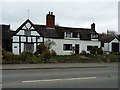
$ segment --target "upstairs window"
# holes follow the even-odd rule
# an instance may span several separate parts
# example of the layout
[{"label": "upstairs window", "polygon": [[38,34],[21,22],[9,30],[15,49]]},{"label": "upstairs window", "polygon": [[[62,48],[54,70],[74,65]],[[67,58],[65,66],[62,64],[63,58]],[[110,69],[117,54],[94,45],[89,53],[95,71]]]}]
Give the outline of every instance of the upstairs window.
[{"label": "upstairs window", "polygon": [[31,31],[29,30],[25,30],[25,34],[26,36],[30,36],[31,35]]},{"label": "upstairs window", "polygon": [[72,36],[72,32],[66,32],[65,31],[64,36],[67,37],[71,38]]},{"label": "upstairs window", "polygon": [[79,38],[80,37],[80,33],[78,32],[73,32],[73,38]]},{"label": "upstairs window", "polygon": [[96,33],[92,34],[91,35],[91,39],[98,39],[98,34],[94,34]]},{"label": "upstairs window", "polygon": [[63,46],[63,50],[70,50],[71,52],[72,48],[72,44],[64,44]]}]

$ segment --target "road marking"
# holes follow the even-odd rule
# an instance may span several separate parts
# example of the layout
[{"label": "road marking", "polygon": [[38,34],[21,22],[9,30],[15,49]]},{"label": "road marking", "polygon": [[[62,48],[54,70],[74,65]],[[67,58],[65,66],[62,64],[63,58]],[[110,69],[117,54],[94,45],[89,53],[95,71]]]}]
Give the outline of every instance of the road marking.
[{"label": "road marking", "polygon": [[42,82],[55,81],[68,80],[78,80],[91,79],[95,79],[97,77],[84,77],[82,78],[71,78],[59,79],[53,79],[41,80],[35,80],[25,81],[21,81],[24,83],[37,82]]}]

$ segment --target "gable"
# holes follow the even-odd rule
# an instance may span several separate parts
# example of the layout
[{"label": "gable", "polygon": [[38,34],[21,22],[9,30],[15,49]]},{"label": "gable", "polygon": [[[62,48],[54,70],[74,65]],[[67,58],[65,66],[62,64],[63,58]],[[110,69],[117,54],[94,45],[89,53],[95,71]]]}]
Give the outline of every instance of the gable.
[{"label": "gable", "polygon": [[115,38],[110,42],[120,42],[117,38]]},{"label": "gable", "polygon": [[26,21],[17,29],[15,34],[13,35],[18,35],[31,36],[41,36],[32,23],[29,19]]}]

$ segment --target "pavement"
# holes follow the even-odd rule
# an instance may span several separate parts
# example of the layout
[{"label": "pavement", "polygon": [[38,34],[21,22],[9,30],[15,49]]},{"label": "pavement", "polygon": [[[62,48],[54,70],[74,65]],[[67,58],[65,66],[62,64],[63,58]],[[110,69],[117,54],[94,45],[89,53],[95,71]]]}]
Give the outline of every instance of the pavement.
[{"label": "pavement", "polygon": [[[1,70],[21,70],[36,69],[58,69],[73,68],[98,68],[107,67],[112,63],[53,63],[49,64],[4,64],[0,66],[2,66]],[[114,64],[112,64],[116,66],[118,64],[116,63]]]}]

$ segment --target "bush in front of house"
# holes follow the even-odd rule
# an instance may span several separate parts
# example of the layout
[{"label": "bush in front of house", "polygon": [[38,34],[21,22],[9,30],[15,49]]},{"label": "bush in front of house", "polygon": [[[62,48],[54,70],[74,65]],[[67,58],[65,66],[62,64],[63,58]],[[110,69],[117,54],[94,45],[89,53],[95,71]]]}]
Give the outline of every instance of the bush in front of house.
[{"label": "bush in front of house", "polygon": [[49,60],[52,56],[49,50],[47,50],[43,52],[40,56],[41,59],[43,63],[45,63],[49,62]]},{"label": "bush in front of house", "polygon": [[52,49],[50,52],[52,56],[56,56],[57,55],[55,51]]},{"label": "bush in front of house", "polygon": [[37,57],[35,57],[34,53],[30,51],[24,51],[20,54],[21,60],[21,61],[27,63],[32,64],[41,62],[39,61],[41,60]]},{"label": "bush in front of house", "polygon": [[41,54],[45,51],[48,50],[44,43],[42,43],[37,46],[37,51],[36,52],[37,54]]},{"label": "bush in front of house", "polygon": [[103,55],[103,51],[101,47],[97,49],[97,54],[102,55]]},{"label": "bush in front of house", "polygon": [[84,50],[82,50],[80,54],[81,55],[87,55],[86,51]]},{"label": "bush in front of house", "polygon": [[97,52],[97,48],[95,47],[91,47],[90,51],[90,55],[91,54],[95,55]]},{"label": "bush in front of house", "polygon": [[19,55],[14,55],[13,53],[4,51],[2,52],[3,58],[2,59],[2,63],[8,64],[12,64],[19,63],[20,58]]},{"label": "bush in front of house", "polygon": [[9,52],[3,51],[2,56],[3,54],[3,60],[9,60],[13,59],[14,55],[13,53]]}]

